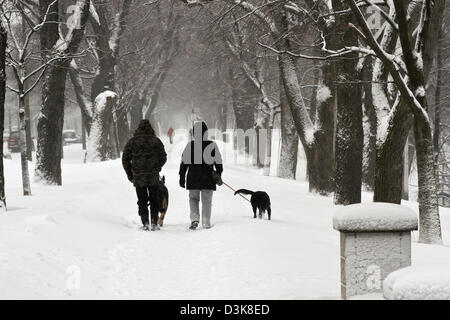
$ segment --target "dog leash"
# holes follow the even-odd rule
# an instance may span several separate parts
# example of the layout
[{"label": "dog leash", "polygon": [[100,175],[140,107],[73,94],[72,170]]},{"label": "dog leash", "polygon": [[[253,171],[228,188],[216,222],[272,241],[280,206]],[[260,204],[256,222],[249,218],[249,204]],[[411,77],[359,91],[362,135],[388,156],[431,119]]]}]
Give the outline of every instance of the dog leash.
[{"label": "dog leash", "polygon": [[[222,181],[225,186],[226,186],[234,192],[236,192],[236,190],[234,189],[226,183]],[[237,194],[247,201],[250,202],[250,200],[249,200],[241,194],[239,193]]]}]

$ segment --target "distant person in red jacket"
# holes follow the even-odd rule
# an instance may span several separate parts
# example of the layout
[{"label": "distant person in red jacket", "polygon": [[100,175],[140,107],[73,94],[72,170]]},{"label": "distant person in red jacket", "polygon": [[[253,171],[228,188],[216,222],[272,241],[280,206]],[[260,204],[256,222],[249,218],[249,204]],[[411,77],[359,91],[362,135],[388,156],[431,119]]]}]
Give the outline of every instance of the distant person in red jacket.
[{"label": "distant person in red jacket", "polygon": [[170,144],[174,144],[173,143],[174,129],[171,127],[170,127],[167,133],[167,137],[168,136],[170,140]]}]

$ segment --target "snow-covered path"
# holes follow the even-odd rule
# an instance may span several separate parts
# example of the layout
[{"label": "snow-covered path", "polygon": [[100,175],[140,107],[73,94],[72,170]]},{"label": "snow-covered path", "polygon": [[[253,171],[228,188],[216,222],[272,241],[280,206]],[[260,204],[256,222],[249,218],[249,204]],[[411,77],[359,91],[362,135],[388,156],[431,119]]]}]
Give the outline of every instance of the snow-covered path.
[{"label": "snow-covered path", "polygon": [[[225,166],[224,180],[232,186],[267,191],[272,197],[273,221],[253,219],[250,205],[223,186],[214,194],[213,229],[193,231],[187,230],[189,220],[187,192],[178,187],[177,162],[184,142],[178,138],[176,145],[166,145],[169,152],[169,161],[164,170],[170,194],[170,202],[165,227],[159,232],[141,232],[134,191],[122,170],[120,161],[82,165],[83,156],[79,145],[66,147],[63,169],[64,187],[32,186],[33,197],[21,197],[20,170],[18,158],[6,161],[7,192],[9,211],[0,216],[0,299],[11,298],[73,298],[216,299],[270,299],[339,298],[339,234],[332,229],[332,215],[334,210],[332,199],[309,194],[306,183],[261,176],[257,170],[235,165]],[[450,262],[450,251],[445,247],[434,248],[433,258]],[[80,272],[81,287],[70,291],[67,284],[74,276],[73,270]],[[431,251],[416,245],[420,264]],[[448,214],[443,219],[448,226]]]}]

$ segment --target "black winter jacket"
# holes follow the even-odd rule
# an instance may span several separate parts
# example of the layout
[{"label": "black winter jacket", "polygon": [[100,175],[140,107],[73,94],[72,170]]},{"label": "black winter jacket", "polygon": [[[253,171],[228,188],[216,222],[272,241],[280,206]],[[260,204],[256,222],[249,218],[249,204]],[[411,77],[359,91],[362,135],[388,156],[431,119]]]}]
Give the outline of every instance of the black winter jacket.
[{"label": "black winter jacket", "polygon": [[[180,179],[184,180],[187,172],[186,190],[216,190],[216,185],[213,179],[213,173],[214,169],[220,175],[223,171],[222,158],[217,144],[212,141],[195,138],[187,144],[183,153],[179,171]],[[207,131],[206,124],[202,123],[203,127],[203,132]]]},{"label": "black winter jacket", "polygon": [[137,134],[128,141],[124,148],[122,159],[123,168],[136,187],[153,186],[159,184],[159,174],[167,159],[167,155],[165,151],[164,146],[160,139],[153,134],[141,133],[143,134]]}]

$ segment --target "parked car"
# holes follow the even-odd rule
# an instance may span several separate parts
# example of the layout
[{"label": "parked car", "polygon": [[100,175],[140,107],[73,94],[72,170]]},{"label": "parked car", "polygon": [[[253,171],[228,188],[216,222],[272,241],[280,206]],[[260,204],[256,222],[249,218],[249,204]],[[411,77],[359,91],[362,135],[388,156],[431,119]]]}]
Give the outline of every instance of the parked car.
[{"label": "parked car", "polygon": [[64,145],[74,144],[77,143],[81,143],[81,141],[80,137],[76,134],[75,130],[64,130],[63,133],[63,141]]},{"label": "parked car", "polygon": [[11,153],[16,153],[20,152],[20,132],[18,131],[13,131],[9,134],[8,141],[8,149],[9,149]]}]

